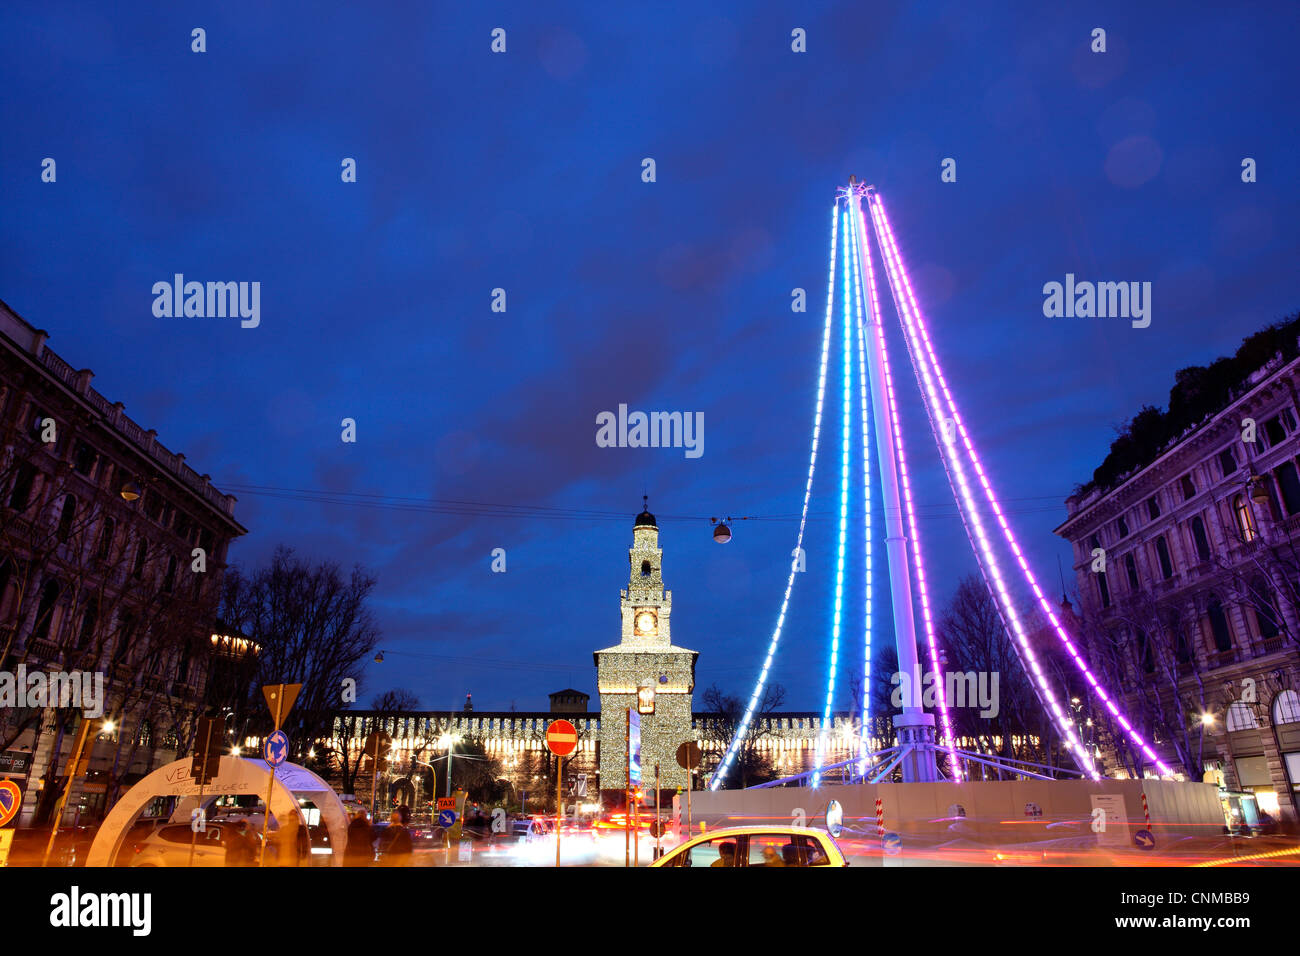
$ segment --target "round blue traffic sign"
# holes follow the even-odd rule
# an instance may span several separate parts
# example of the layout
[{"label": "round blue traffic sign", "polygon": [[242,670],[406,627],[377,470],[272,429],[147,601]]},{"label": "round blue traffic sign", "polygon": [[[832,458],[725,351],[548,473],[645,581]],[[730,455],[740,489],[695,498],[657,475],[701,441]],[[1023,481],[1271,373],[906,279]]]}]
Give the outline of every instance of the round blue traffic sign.
[{"label": "round blue traffic sign", "polygon": [[894,855],[899,853],[901,849],[901,836],[895,832],[885,833],[881,840],[882,847],[887,854]]},{"label": "round blue traffic sign", "polygon": [[1150,850],[1154,849],[1155,843],[1153,834],[1149,830],[1144,829],[1136,831],[1134,835],[1134,843],[1139,849],[1146,850]]},{"label": "round blue traffic sign", "polygon": [[455,810],[446,809],[438,811],[438,825],[444,829],[449,829],[455,825],[457,818],[457,814]]},{"label": "round blue traffic sign", "polygon": [[264,748],[264,760],[273,766],[278,766],[286,761],[289,749],[289,740],[285,731],[279,730],[274,732],[267,738]]}]

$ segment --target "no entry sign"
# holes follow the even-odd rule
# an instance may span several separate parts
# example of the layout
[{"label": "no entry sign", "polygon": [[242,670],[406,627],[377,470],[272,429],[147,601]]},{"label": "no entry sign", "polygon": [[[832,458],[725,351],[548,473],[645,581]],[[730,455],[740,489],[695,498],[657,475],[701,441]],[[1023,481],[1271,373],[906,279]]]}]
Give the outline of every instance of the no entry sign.
[{"label": "no entry sign", "polygon": [[577,742],[577,732],[575,726],[569,721],[561,719],[554,721],[548,726],[546,734],[546,743],[549,750],[557,756],[562,757],[568,756],[576,750]]}]

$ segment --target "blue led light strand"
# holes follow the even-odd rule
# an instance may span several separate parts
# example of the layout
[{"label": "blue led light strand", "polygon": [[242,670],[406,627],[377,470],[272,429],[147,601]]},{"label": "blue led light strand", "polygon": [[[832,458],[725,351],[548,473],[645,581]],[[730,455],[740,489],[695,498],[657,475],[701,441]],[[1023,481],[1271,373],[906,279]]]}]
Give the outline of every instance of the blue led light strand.
[{"label": "blue led light strand", "polygon": [[833,313],[839,206],[837,201],[832,210],[832,230],[830,246],[827,306],[824,326],[816,405],[807,480],[795,550],[779,615],[759,677],[748,703],[741,722],[722,760],[709,781],[709,790],[717,790],[735,758],[736,751],[747,734],[754,712],[760,701],[781,635],[801,554],[815,469],[823,412],[831,329]]},{"label": "blue led light strand", "polygon": [[[820,785],[821,769],[824,764],[831,721],[843,607],[843,587],[846,551],[850,466],[852,355],[851,341],[850,252],[843,256],[843,274],[842,401],[840,517],[838,540],[831,643],[826,694],[820,731],[818,736],[812,783],[814,789]],[[844,222],[846,241],[849,235],[847,213]]]}]

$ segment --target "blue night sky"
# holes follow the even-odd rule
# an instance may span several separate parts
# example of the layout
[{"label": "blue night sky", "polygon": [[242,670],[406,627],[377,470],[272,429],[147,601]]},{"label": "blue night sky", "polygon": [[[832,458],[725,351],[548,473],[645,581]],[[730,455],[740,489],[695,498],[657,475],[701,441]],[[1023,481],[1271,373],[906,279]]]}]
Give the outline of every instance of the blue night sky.
[{"label": "blue night sky", "polygon": [[[393,685],[414,689],[427,707],[456,707],[471,690],[478,708],[545,708],[547,692],[569,686],[595,693],[591,650],[616,643],[632,522],[645,491],[660,521],[675,643],[701,651],[696,686],[748,693],[777,616],[805,482],[825,294],[828,219],[835,188],[854,173],[879,187],[963,413],[1042,580],[1057,592],[1063,498],[1099,464],[1118,425],[1145,403],[1165,405],[1175,370],[1231,352],[1244,335],[1298,308],[1295,67],[1300,5],[1223,12],[1188,3],[1001,4],[695,3],[496,5],[264,3],[90,5],[6,3],[0,17],[5,93],[0,103],[0,295],[131,416],[239,500],[236,516],[251,532],[231,549],[233,561],[256,566],[282,541],[307,556],[371,568],[387,663],[367,667],[361,701]],[[775,670],[793,708],[820,708],[832,602],[835,441],[820,459],[807,552]],[[936,602],[974,565],[913,388],[902,411]],[[1152,323],[1044,317],[1042,285],[1071,272],[1081,279],[1153,282]],[[151,285],[179,273],[198,281],[261,281],[261,327],[242,330],[237,319],[155,318]],[[688,460],[680,449],[598,449],[594,416],[618,408],[704,412],[704,456]],[[416,512],[255,495],[247,485],[600,512],[609,518]],[[755,515],[724,548],[710,540],[709,515]],[[856,556],[849,566],[848,607],[860,608],[863,578]],[[791,313],[791,288],[808,289],[808,313]],[[1242,157],[1257,159],[1259,182],[1241,183]],[[824,427],[839,434],[834,378]],[[1090,31],[1107,29],[1108,52],[1089,52]],[[357,419],[357,444],[340,442],[342,418]],[[942,158],[957,159],[957,183],[940,183]],[[492,28],[507,30],[507,53],[489,52]],[[207,53],[189,51],[193,27],[207,29]],[[342,158],[357,159],[358,182],[340,182]],[[57,160],[57,184],[40,182],[42,158]],[[807,54],[790,52],[793,28],[807,30]],[[507,549],[507,574],[489,571],[495,547]],[[642,158],[657,160],[657,183],[641,182]],[[495,287],[507,289],[508,312],[490,311]]]}]

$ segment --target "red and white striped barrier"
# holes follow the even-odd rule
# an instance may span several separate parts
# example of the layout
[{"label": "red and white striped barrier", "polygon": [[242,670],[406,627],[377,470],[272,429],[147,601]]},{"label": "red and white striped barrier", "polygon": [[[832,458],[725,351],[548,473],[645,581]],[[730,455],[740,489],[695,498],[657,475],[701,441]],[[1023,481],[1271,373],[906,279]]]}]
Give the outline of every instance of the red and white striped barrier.
[{"label": "red and white striped barrier", "polygon": [[883,800],[878,797],[875,802],[877,828],[878,836],[883,838],[885,832],[884,823]]}]

